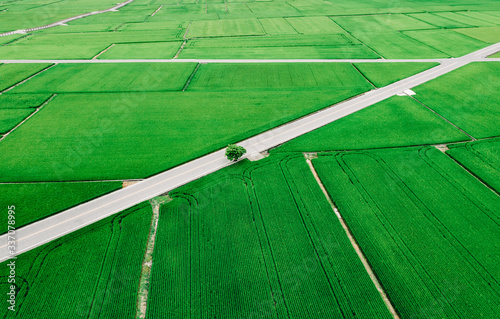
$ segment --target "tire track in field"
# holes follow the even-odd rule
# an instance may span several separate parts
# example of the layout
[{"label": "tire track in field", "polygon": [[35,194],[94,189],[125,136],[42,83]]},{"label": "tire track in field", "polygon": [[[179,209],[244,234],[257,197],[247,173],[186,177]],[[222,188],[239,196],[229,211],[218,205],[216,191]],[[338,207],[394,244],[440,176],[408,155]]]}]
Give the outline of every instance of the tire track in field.
[{"label": "tire track in field", "polygon": [[4,134],[0,139],[0,142],[4,139],[19,127],[23,124],[40,111],[43,107],[51,102],[57,95],[58,94],[52,94],[49,98],[33,111],[31,114],[9,131]]}]

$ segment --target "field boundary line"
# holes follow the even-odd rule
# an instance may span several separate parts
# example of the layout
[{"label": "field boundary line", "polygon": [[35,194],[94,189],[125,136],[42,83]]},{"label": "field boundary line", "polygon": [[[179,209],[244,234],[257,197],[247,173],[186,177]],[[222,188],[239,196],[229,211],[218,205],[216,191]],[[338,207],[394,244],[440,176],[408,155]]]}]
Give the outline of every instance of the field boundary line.
[{"label": "field boundary line", "polygon": [[150,229],[143,260],[137,295],[137,309],[135,318],[144,319],[146,315],[147,308],[147,304],[153,260],[152,256],[153,256],[155,242],[158,226],[160,205],[170,200],[169,198],[163,199],[154,198],[149,201],[152,207],[152,215]]},{"label": "field boundary line", "polygon": [[180,47],[176,54],[173,58],[173,59],[177,59],[180,54],[184,48],[187,42],[187,39],[184,39],[183,42]]},{"label": "field boundary line", "polygon": [[3,140],[15,130],[27,121],[37,113],[46,105],[52,101],[57,95],[58,94],[52,94],[49,98],[38,107],[36,108],[34,112],[33,112],[21,122],[18,124],[4,135],[0,138],[0,142]]},{"label": "field boundary line", "polygon": [[413,96],[407,95],[418,103],[437,115],[448,123],[453,126],[464,134],[468,136],[472,141],[477,141],[477,139],[471,135],[469,134],[459,127],[443,116],[434,110],[433,109],[417,99]]},{"label": "field boundary line", "polygon": [[369,83],[371,84],[374,89],[377,89],[378,87],[374,85],[375,84],[371,82],[364,73],[359,70],[357,66],[353,63],[350,63],[352,67],[354,67],[359,74],[362,75],[363,78]]},{"label": "field boundary line", "polygon": [[312,163],[310,153],[308,155],[304,154],[307,163],[318,185],[321,189],[332,209],[339,221],[360,260],[380,295],[386,306],[392,315],[394,319],[400,319],[400,318],[391,302],[378,279],[372,269],[369,263],[361,249],[357,243],[354,237],[347,224],[341,215],[327,191],[317,173]]},{"label": "field boundary line", "polygon": [[104,10],[83,14],[65,19],[46,25],[42,26],[25,29],[15,30],[17,31],[12,31],[0,34],[0,37],[5,36],[17,34],[24,34],[32,31],[36,31],[53,27],[58,26],[64,25],[69,22],[79,19],[94,15],[110,12],[117,11],[135,0],[129,0],[119,4],[111,8]]},{"label": "field boundary line", "polygon": [[[202,156],[196,158],[147,178],[140,182],[64,211],[43,220],[17,229],[17,246],[16,255],[20,254],[105,218],[139,203],[174,189],[233,164],[224,155],[225,147]],[[355,98],[334,104],[321,110],[283,124],[246,139],[237,143],[248,150],[247,155],[240,159],[246,159],[249,155],[273,148],[290,140],[333,122],[395,95],[400,92],[420,85],[459,68],[487,55],[500,50],[500,42],[488,47],[440,65],[376,90],[369,91]],[[0,262],[12,257],[8,250],[7,239],[4,234],[0,238],[5,244],[0,244]]]},{"label": "field boundary line", "polygon": [[56,63],[54,63],[43,69],[28,77],[6,89],[0,92],[0,95],[9,91],[33,78],[38,75],[48,70],[58,64]]},{"label": "field boundary line", "polygon": [[190,76],[187,80],[182,90],[184,93],[189,86],[191,82],[201,65],[201,63],[198,63],[197,65]]},{"label": "field boundary line", "polygon": [[498,196],[500,196],[500,193],[497,191],[486,182],[473,172],[466,167],[452,156],[450,155],[445,151],[440,150],[438,147],[438,145],[432,145],[439,150],[449,158],[452,160],[464,170],[487,188]]},{"label": "field boundary line", "polygon": [[99,56],[103,54],[114,46],[116,45],[114,44],[112,44],[110,45],[106,48],[93,57],[92,60],[94,60],[98,58]]},{"label": "field boundary line", "polygon": [[[65,64],[107,63],[218,63],[222,64],[227,63],[425,63],[432,62],[441,64],[446,61],[453,61],[449,58],[441,59],[175,59],[104,59],[100,60],[84,59],[77,60],[47,59],[30,59],[8,60],[0,60],[0,63],[11,64],[25,64],[42,63]],[[500,59],[476,59],[471,62],[498,62]],[[187,44],[189,39],[185,38]],[[174,41],[166,41],[169,42],[176,42]],[[148,43],[155,43],[153,42],[145,42]]]}]

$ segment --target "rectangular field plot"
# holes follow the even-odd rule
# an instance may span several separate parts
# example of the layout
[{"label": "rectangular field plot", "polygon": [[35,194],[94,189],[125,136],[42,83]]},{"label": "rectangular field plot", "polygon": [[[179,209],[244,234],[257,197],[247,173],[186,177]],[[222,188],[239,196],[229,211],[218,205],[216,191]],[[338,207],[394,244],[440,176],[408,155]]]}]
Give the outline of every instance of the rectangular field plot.
[{"label": "rectangular field plot", "polygon": [[[24,226],[97,197],[118,189],[122,187],[122,182],[88,182],[86,183],[44,183],[22,184],[0,184],[0,202],[16,206],[16,228]],[[7,232],[7,224],[0,228],[0,234]]]},{"label": "rectangular field plot", "polygon": [[359,40],[385,58],[389,59],[410,58],[448,58],[450,56],[403,34],[399,32],[387,32],[385,33],[366,33],[355,35]]},{"label": "rectangular field plot", "polygon": [[0,109],[0,134],[7,133],[20,123],[32,113],[34,109]]},{"label": "rectangular field plot", "polygon": [[430,13],[417,13],[415,14],[409,14],[407,15],[411,17],[420,20],[437,27],[444,28],[465,28],[470,27],[470,25],[453,20],[440,16]]},{"label": "rectangular field plot", "polygon": [[488,185],[500,193],[500,138],[494,138],[480,141],[450,145],[450,149],[446,153],[470,171]]},{"label": "rectangular field plot", "polygon": [[462,23],[468,24],[468,25],[480,27],[493,26],[494,24],[489,22],[464,15],[460,13],[450,12],[437,12],[433,14]]},{"label": "rectangular field plot", "polygon": [[500,77],[500,64],[493,62],[479,62],[469,64],[463,67],[417,87],[413,89],[417,93],[414,97],[462,129],[476,138],[482,138],[496,136],[500,136],[500,127],[498,124],[500,120],[500,114],[497,107],[500,103],[500,96],[498,92]]},{"label": "rectangular field plot", "polygon": [[461,12],[458,14],[465,16],[476,19],[492,23],[493,24],[500,25],[500,17],[498,17],[480,12],[471,11],[469,12]]},{"label": "rectangular field plot", "polygon": [[266,33],[267,34],[271,35],[290,34],[297,34],[297,32],[286,19],[282,18],[262,18],[264,19],[259,19],[259,21],[263,27]]},{"label": "rectangular field plot", "polygon": [[193,21],[189,28],[189,31],[186,36],[188,38],[211,37],[236,36],[265,35],[265,33],[257,19],[228,19],[226,20],[215,20],[197,21]]},{"label": "rectangular field plot", "polygon": [[337,153],[313,159],[313,163],[321,179],[371,265],[391,301],[402,318],[494,318],[498,314],[500,302],[500,255],[493,253],[500,249],[498,218],[500,211],[500,198],[440,151],[432,147],[406,149]]},{"label": "rectangular field plot", "polygon": [[39,112],[0,143],[0,181],[46,181],[111,180],[146,177],[168,169],[272,128],[364,92],[358,87],[301,91],[248,91],[243,94],[239,92],[189,92],[81,94],[60,94]]},{"label": "rectangular field plot", "polygon": [[48,60],[55,59],[90,59],[109,46],[112,43],[103,44],[97,43],[88,43],[84,42],[72,44],[61,42],[57,44],[32,44],[28,41],[27,43],[15,44],[4,46],[0,46],[0,59],[44,59]]},{"label": "rectangular field plot", "polygon": [[406,30],[429,29],[435,28],[434,26],[424,22],[402,14],[384,14],[382,15],[350,16],[340,17],[332,17],[333,22],[334,21],[346,30],[355,34],[364,33],[370,33],[389,32]]},{"label": "rectangular field plot", "polygon": [[470,28],[458,29],[454,30],[454,31],[462,34],[476,39],[483,42],[488,43],[494,44],[495,43],[500,42],[500,27],[485,27],[483,28]]},{"label": "rectangular field plot", "polygon": [[[151,207],[148,203],[139,205],[119,214],[101,221],[18,256],[16,260],[16,284],[17,288],[15,318],[30,318],[47,319],[54,318],[54,312],[58,317],[71,318],[134,318],[136,312],[137,292],[151,219]],[[4,307],[0,311],[0,315],[5,318],[13,318],[13,312]],[[2,265],[1,275],[7,277],[10,270],[5,261]],[[9,291],[10,283],[0,283],[0,289]],[[43,297],[57,295],[57,300]]]},{"label": "rectangular field plot", "polygon": [[327,17],[294,17],[292,18],[285,18],[293,27],[298,33],[303,34],[333,34],[337,33],[341,34],[346,32],[330,19]]},{"label": "rectangular field plot", "polygon": [[353,64],[367,79],[377,87],[382,87],[403,79],[431,68],[440,64],[436,63],[403,63],[399,62],[397,63],[357,63]]},{"label": "rectangular field plot", "polygon": [[294,58],[298,59],[323,58],[380,58],[380,56],[352,37],[346,34],[331,34],[329,35],[287,35],[275,36],[228,38],[224,39],[196,39],[188,42],[185,48],[180,53],[179,58],[200,58],[215,59],[228,58],[281,59]]},{"label": "rectangular field plot", "polygon": [[453,57],[459,57],[488,46],[488,44],[484,42],[464,35],[451,30],[424,30],[422,31],[410,31],[404,32],[404,34],[435,49],[445,53]]},{"label": "rectangular field plot", "polygon": [[195,63],[128,63],[124,64],[100,63],[98,64],[59,64],[52,69],[37,76],[17,87],[12,91],[18,93],[42,93],[85,92],[116,92],[139,91],[170,91],[182,89],[187,80],[193,71],[196,65]]},{"label": "rectangular field plot", "polygon": [[178,51],[183,41],[178,42],[165,42],[143,43],[116,44],[111,47],[97,58],[101,59],[172,59]]},{"label": "rectangular field plot", "polygon": [[351,64],[343,63],[307,63],[253,64],[205,64],[201,66],[193,78],[188,89],[193,91],[208,90],[274,90],[278,89],[291,90],[302,90],[326,88],[358,88],[363,91],[368,90],[372,87]]},{"label": "rectangular field plot", "polygon": [[200,318],[339,318],[346,317],[387,318],[391,317],[334,213],[325,198],[302,156],[264,160],[256,164],[247,163],[230,168],[189,184],[169,194],[175,199],[161,208],[153,259],[147,318],[195,319]]},{"label": "rectangular field plot", "polygon": [[0,95],[0,109],[14,109],[33,108],[37,108],[50,98],[50,94],[13,94],[5,93]]},{"label": "rectangular field plot", "polygon": [[334,150],[343,150],[376,148],[431,144],[438,144],[449,142],[469,140],[467,136],[415,101],[407,97],[394,97],[376,104],[290,141],[276,149],[277,152],[286,152],[291,151],[310,152]]},{"label": "rectangular field plot", "polygon": [[264,2],[248,2],[247,4],[253,14],[257,17],[268,17],[272,18],[279,17],[285,17],[302,16],[303,14],[287,2],[282,2],[274,1],[272,2],[266,1]]},{"label": "rectangular field plot", "polygon": [[50,66],[50,64],[25,64],[22,63],[18,64],[0,64],[0,92],[24,80],[34,74]]}]

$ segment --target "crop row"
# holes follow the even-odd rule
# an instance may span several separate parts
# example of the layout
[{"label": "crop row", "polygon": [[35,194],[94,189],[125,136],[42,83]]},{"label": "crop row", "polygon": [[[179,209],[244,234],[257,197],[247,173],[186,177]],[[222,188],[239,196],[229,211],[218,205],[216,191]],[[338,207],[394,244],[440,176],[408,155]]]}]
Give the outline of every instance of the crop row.
[{"label": "crop row", "polygon": [[[151,216],[151,211],[148,204],[141,204],[118,215],[111,217],[21,255],[16,260],[16,307],[14,312],[3,307],[0,314],[1,318],[54,318],[54,316],[64,318],[134,318],[136,311],[137,292]],[[2,282],[7,284],[7,277],[10,270],[5,261],[2,265]],[[8,287],[4,284],[2,286],[6,292]]]},{"label": "crop row", "polygon": [[430,317],[463,318],[482,317],[494,317],[498,313],[500,278],[499,258],[490,252],[498,250],[498,214],[499,200],[497,196],[435,148],[420,148],[363,152],[336,153],[313,160],[315,168],[328,191],[347,223],[396,309],[403,318]]}]

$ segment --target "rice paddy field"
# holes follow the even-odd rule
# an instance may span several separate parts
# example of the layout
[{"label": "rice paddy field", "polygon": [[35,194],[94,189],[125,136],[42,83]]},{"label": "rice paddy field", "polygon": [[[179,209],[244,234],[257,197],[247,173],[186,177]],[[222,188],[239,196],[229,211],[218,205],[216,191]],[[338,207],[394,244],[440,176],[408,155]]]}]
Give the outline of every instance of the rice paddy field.
[{"label": "rice paddy field", "polygon": [[493,138],[474,142],[462,144],[454,144],[450,145],[450,150],[446,152],[450,156],[461,165],[462,165],[474,175],[481,179],[485,184],[494,189],[497,193],[500,192],[500,164],[500,138]]},{"label": "rice paddy field", "polygon": [[[99,180],[111,180],[144,178],[276,126],[370,90],[373,86],[356,68],[347,63],[309,64],[214,64],[198,66],[194,63],[145,63],[119,64],[100,63],[96,64],[58,64],[2,95],[11,100],[17,96],[31,98],[57,94],[50,102],[42,107],[36,115],[5,138],[0,144],[0,149],[5,158],[0,164],[0,180],[7,182]],[[17,152],[19,144],[24,144],[29,151],[21,153]],[[229,72],[235,75],[223,80],[220,75]],[[302,78],[301,74],[309,74],[310,78]]]},{"label": "rice paddy field", "polygon": [[470,138],[434,113],[423,106],[408,96],[393,97],[313,131],[290,141],[271,151],[275,152],[285,152],[294,151],[311,152],[337,150],[345,150],[364,149],[431,144],[442,144],[461,141],[468,141]]},{"label": "rice paddy field", "polygon": [[326,200],[301,154],[267,159],[257,164],[246,163],[222,171],[185,186],[170,194],[174,199],[161,207],[157,239],[153,255],[154,265],[152,271],[148,318],[198,318],[202,317],[243,318],[251,317],[266,318],[318,318],[358,316],[368,318],[391,318],[388,311],[346,236],[337,218]]},{"label": "rice paddy field", "polygon": [[[500,200],[499,61],[480,59],[268,150],[262,159],[244,160],[17,256],[15,288],[10,287],[8,261],[0,265],[0,292],[16,291],[16,310],[0,309],[0,318],[276,318],[464,318],[497,318],[500,311]],[[16,228],[20,228],[256,135],[366,93],[383,94],[384,87],[438,66],[454,65],[455,59],[500,42],[500,2],[493,0],[403,0],[399,1],[297,0],[246,1],[228,0],[135,0],[115,11],[91,15],[49,28],[24,31],[75,16],[112,8],[118,2],[90,0],[0,0],[0,204],[4,207],[15,206]],[[0,235],[7,232],[10,213],[0,216]],[[306,59],[340,59],[345,61],[302,61]]]},{"label": "rice paddy field", "polygon": [[[17,214],[16,223],[17,227],[21,227],[77,205],[110,192],[122,188],[122,182],[97,182],[75,183],[71,182],[69,183],[38,183],[0,184],[0,202],[8,204],[17,207]],[[3,225],[0,229],[0,233],[7,233],[7,224],[5,215]]]},{"label": "rice paddy field", "polygon": [[[6,41],[0,48],[0,58],[51,59],[91,59],[114,44],[116,48],[106,55],[109,59],[122,58],[174,58],[176,40],[186,40],[186,44],[180,52],[179,58],[365,58],[369,59],[388,58],[445,58],[464,54],[486,46],[495,38],[495,32],[477,36],[477,32],[484,33],[483,29],[500,27],[498,2],[492,0],[473,3],[467,0],[455,1],[402,1],[384,4],[374,1],[362,2],[309,0],[235,2],[231,1],[143,1],[136,0],[117,11],[99,14],[72,21],[65,25],[30,32],[23,36],[13,35],[0,40]],[[63,0],[47,4],[32,0],[0,3],[0,33],[41,26],[76,15],[110,8],[116,3],[77,0],[73,1]],[[320,34],[325,40],[330,36],[346,36],[355,38],[360,42],[340,45],[336,42],[312,43],[298,47],[294,45],[278,46],[281,36],[288,35],[305,41]],[[244,50],[238,47],[239,42],[249,40]],[[260,43],[259,38],[270,44],[264,47]],[[209,48],[201,49],[197,46],[201,43]],[[213,39],[223,40],[223,46]]]},{"label": "rice paddy field", "polygon": [[[21,255],[16,259],[16,292],[17,311],[13,312],[4,307],[0,310],[2,318],[54,318],[54,313],[63,318],[134,318],[136,312],[137,292],[151,216],[151,206],[147,203],[133,207],[115,216],[106,219]],[[10,285],[7,281],[10,269],[4,261],[1,265],[1,280],[0,289],[8,292]]]},{"label": "rice paddy field", "polygon": [[498,111],[498,101],[500,97],[498,93],[498,83],[500,76],[500,64],[496,63],[485,62],[483,63],[472,63],[418,87],[414,88],[416,99],[444,117],[469,134],[476,138],[484,138],[500,135],[500,129],[498,125],[500,118],[500,114]]}]

